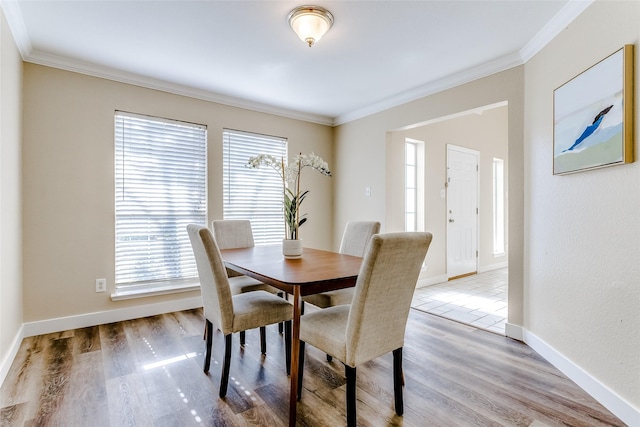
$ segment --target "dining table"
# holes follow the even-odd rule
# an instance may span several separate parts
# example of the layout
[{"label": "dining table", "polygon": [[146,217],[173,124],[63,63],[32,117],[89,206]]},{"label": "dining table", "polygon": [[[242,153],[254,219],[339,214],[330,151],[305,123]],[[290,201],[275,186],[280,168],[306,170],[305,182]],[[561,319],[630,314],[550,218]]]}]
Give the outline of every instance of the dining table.
[{"label": "dining table", "polygon": [[302,308],[302,297],[308,295],[356,286],[355,285],[363,258],[312,248],[303,248],[303,255],[296,259],[285,258],[282,253],[282,244],[272,244],[245,248],[225,249],[220,251],[225,265],[227,268],[254,278],[293,296],[293,310],[291,348],[290,388],[289,405],[289,427],[296,425],[296,410],[298,390],[298,376],[300,349],[300,323]]}]

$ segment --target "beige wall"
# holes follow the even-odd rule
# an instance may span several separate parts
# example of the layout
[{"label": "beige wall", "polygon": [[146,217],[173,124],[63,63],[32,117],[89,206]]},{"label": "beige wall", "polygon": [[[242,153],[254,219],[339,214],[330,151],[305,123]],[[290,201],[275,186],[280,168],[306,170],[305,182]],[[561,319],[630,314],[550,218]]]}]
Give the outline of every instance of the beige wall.
[{"label": "beige wall", "polygon": [[[93,291],[95,277],[107,277],[113,289],[113,110],[118,109],[202,123],[209,125],[209,219],[221,217],[221,128],[226,127],[289,137],[294,151],[313,151],[329,160],[335,178],[309,177],[308,184],[312,192],[306,206],[312,217],[303,230],[303,238],[318,248],[335,247],[348,219],[381,220],[384,232],[393,188],[389,186],[386,150],[390,131],[502,101],[508,101],[509,223],[509,322],[531,331],[635,408],[640,408],[640,282],[640,164],[636,163],[561,177],[552,176],[552,90],[627,42],[636,45],[636,107],[639,101],[639,2],[596,2],[527,64],[330,129],[326,127],[233,108],[34,65],[24,64],[24,115],[22,172],[20,158],[20,61],[4,20],[0,20],[1,31],[0,72],[0,205],[0,357],[3,362],[22,322],[135,306],[197,294],[158,297],[114,303],[105,295]],[[24,204],[24,237],[20,240],[20,205]],[[24,255],[24,279],[21,275],[21,251]],[[636,109],[636,153],[639,117]],[[367,185],[371,188],[371,197],[364,196]],[[24,315],[20,303],[24,292]]]},{"label": "beige wall", "polygon": [[636,160],[640,151],[638,145],[640,86],[640,1],[614,2],[596,1],[525,66],[525,94],[526,104],[525,127],[525,210],[526,214],[525,237],[525,327],[628,402],[640,411],[640,162],[563,176],[552,176],[553,118],[553,90],[626,44],[635,44],[635,142]]},{"label": "beige wall", "polygon": [[[389,218],[398,218],[397,208],[404,202],[397,198],[402,192],[393,176],[397,174],[398,150],[393,150],[393,131],[485,106],[507,101],[508,124],[505,138],[509,141],[505,160],[511,166],[508,171],[509,204],[509,322],[522,326],[523,311],[522,291],[523,229],[523,169],[516,165],[523,165],[523,93],[524,67],[518,67],[369,116],[337,127],[335,137],[336,178],[334,182],[335,188],[334,236],[337,242],[346,222],[353,219],[375,219],[381,221],[383,232],[401,228],[400,222]],[[435,225],[427,224],[426,230],[434,233],[433,247],[427,255],[427,264],[441,270],[444,261],[442,248],[446,239],[442,228],[434,229]],[[425,180],[437,180],[441,188],[443,178],[440,170],[442,162],[433,157],[427,159]],[[444,145],[435,149],[439,160],[444,157]],[[365,197],[365,186],[371,186],[371,197]],[[442,215],[442,208],[438,206],[434,215]],[[432,212],[427,206],[426,217],[431,218]],[[457,137],[466,138],[465,134],[459,132]],[[443,220],[436,218],[435,222],[439,224]],[[457,145],[466,145],[458,140]],[[428,274],[439,274],[437,270]]]},{"label": "beige wall", "polygon": [[428,253],[426,278],[446,276],[446,232],[447,224],[446,199],[440,194],[445,188],[447,173],[446,165],[447,143],[475,150],[480,152],[479,175],[478,271],[486,271],[496,264],[503,266],[507,260],[506,255],[493,257],[493,157],[505,159],[505,172],[508,172],[508,115],[507,106],[500,106],[480,112],[475,112],[425,125],[399,131],[390,132],[386,149],[386,159],[387,183],[386,218],[387,230],[404,230],[404,145],[406,137],[424,142],[424,162],[425,168],[424,191],[424,207],[425,211],[424,228],[440,238],[433,240]]},{"label": "beige wall", "polygon": [[[8,369],[7,357],[9,358],[12,346],[18,335],[23,321],[22,260],[21,181],[21,141],[22,105],[21,101],[22,79],[22,61],[2,11],[0,9],[0,367]],[[4,370],[0,369],[0,384],[4,377]]]},{"label": "beige wall", "polygon": [[[222,218],[222,129],[227,128],[287,137],[290,153],[313,151],[332,163],[332,131],[330,127],[245,110],[27,63],[24,67],[24,138],[23,142],[24,220],[24,322],[110,310],[196,296],[194,292],[115,302],[111,301],[108,293],[95,293],[95,278],[107,277],[109,291],[113,291],[114,275],[114,109],[204,124],[208,126],[208,210],[209,220]],[[310,192],[304,207],[310,218],[301,231],[305,244],[319,248],[331,248],[332,210],[332,181],[318,174],[307,174],[303,183]]]}]

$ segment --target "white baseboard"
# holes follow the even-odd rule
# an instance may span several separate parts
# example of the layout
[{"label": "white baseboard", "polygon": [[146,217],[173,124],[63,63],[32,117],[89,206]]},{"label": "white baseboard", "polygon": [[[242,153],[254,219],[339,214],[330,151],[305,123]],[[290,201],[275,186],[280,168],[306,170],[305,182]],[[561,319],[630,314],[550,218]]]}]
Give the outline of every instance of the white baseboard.
[{"label": "white baseboard", "polygon": [[512,337],[509,333],[519,334],[523,337],[523,341],[538,353],[616,416],[630,427],[640,427],[640,409],[636,408],[617,394],[581,368],[554,348],[531,332],[517,325],[507,324],[507,336]]},{"label": "white baseboard", "polygon": [[25,323],[21,326],[12,343],[10,350],[0,364],[0,388],[4,381],[16,356],[23,339],[27,337],[110,323],[157,315],[202,307],[202,297],[185,298],[158,303],[84,314]]},{"label": "white baseboard", "polygon": [[[198,308],[202,306],[202,297],[194,297],[147,305],[131,307],[106,311],[26,323],[20,328],[13,341],[10,350],[0,365],[0,387],[3,382],[19,349],[22,339],[26,337],[115,322],[162,314],[171,312]],[[640,427],[640,411],[578,366],[540,338],[518,325],[506,323],[506,335],[511,338],[523,341],[625,423],[631,427]],[[441,283],[442,279],[437,277],[429,279],[430,284]]]},{"label": "white baseboard", "polygon": [[487,272],[508,267],[508,262],[504,262],[486,265],[484,266],[478,267],[478,274]]},{"label": "white baseboard", "polygon": [[24,324],[19,329],[14,338],[11,344],[9,351],[1,362],[0,365],[0,387],[1,387],[5,379],[16,356],[20,346],[24,337]]},{"label": "white baseboard", "polygon": [[426,278],[424,278],[420,277],[417,284],[416,288],[420,288],[446,282],[448,279],[446,275],[440,275],[442,276],[437,276]]},{"label": "white baseboard", "polygon": [[520,341],[524,342],[524,330],[521,326],[509,323],[505,323],[505,335],[510,338]]},{"label": "white baseboard", "polygon": [[[426,273],[427,269],[424,269],[421,273],[417,286],[419,288],[447,282],[449,278],[446,274],[432,277],[425,278]],[[487,265],[488,266],[478,267],[478,273],[482,273],[508,267],[508,262],[502,262],[504,263],[499,263]]]},{"label": "white baseboard", "polygon": [[143,305],[105,311],[44,320],[33,322],[24,323],[24,337],[27,337],[74,329],[99,325],[168,313],[202,307],[202,299],[199,295],[198,297],[185,298],[153,304]]}]

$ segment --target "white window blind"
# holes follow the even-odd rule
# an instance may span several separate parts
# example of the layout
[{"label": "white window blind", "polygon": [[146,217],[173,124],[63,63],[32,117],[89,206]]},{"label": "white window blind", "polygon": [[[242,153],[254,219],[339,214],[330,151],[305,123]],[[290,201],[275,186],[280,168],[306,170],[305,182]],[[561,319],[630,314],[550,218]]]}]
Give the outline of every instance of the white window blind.
[{"label": "white window blind", "polygon": [[493,161],[493,252],[494,256],[502,256],[505,252],[505,235],[504,231],[505,227],[504,202],[504,162],[502,159],[494,158]]},{"label": "white window blind", "polygon": [[115,207],[116,212],[115,279],[116,289],[142,288],[162,282],[179,285],[182,279],[197,278],[197,270],[186,228],[189,223],[207,225],[206,211],[207,197],[206,181],[207,171],[206,146],[206,126],[116,111],[115,118]]},{"label": "white window blind", "polygon": [[414,143],[409,141],[405,141],[405,231],[417,231],[417,145]]},{"label": "white window blind", "polygon": [[249,158],[262,154],[268,154],[287,161],[287,142],[285,138],[270,136],[225,129],[223,133],[223,170],[224,174],[223,185],[224,205],[223,209],[224,219],[250,219],[252,226],[255,244],[258,245],[281,242],[285,235],[283,212],[283,194],[282,179],[277,171],[268,167],[263,167],[256,169],[250,169],[246,166]]}]

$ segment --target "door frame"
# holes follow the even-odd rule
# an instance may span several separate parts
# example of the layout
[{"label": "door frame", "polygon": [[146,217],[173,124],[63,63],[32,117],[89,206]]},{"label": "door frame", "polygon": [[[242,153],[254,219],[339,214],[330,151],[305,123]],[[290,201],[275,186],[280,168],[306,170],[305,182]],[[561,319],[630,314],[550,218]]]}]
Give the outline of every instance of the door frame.
[{"label": "door frame", "polygon": [[475,271],[460,275],[451,276],[449,266],[449,223],[445,221],[446,239],[445,264],[447,280],[451,280],[478,273],[479,251],[480,244],[479,240],[480,206],[479,208],[480,200],[480,151],[452,144],[446,144],[446,156],[445,161],[446,179],[445,183],[447,191],[447,199],[445,205],[445,218],[448,222],[449,216],[449,156],[450,149],[475,156],[477,165],[476,174],[475,197],[476,201],[475,230],[475,245],[476,249],[475,264]]}]

